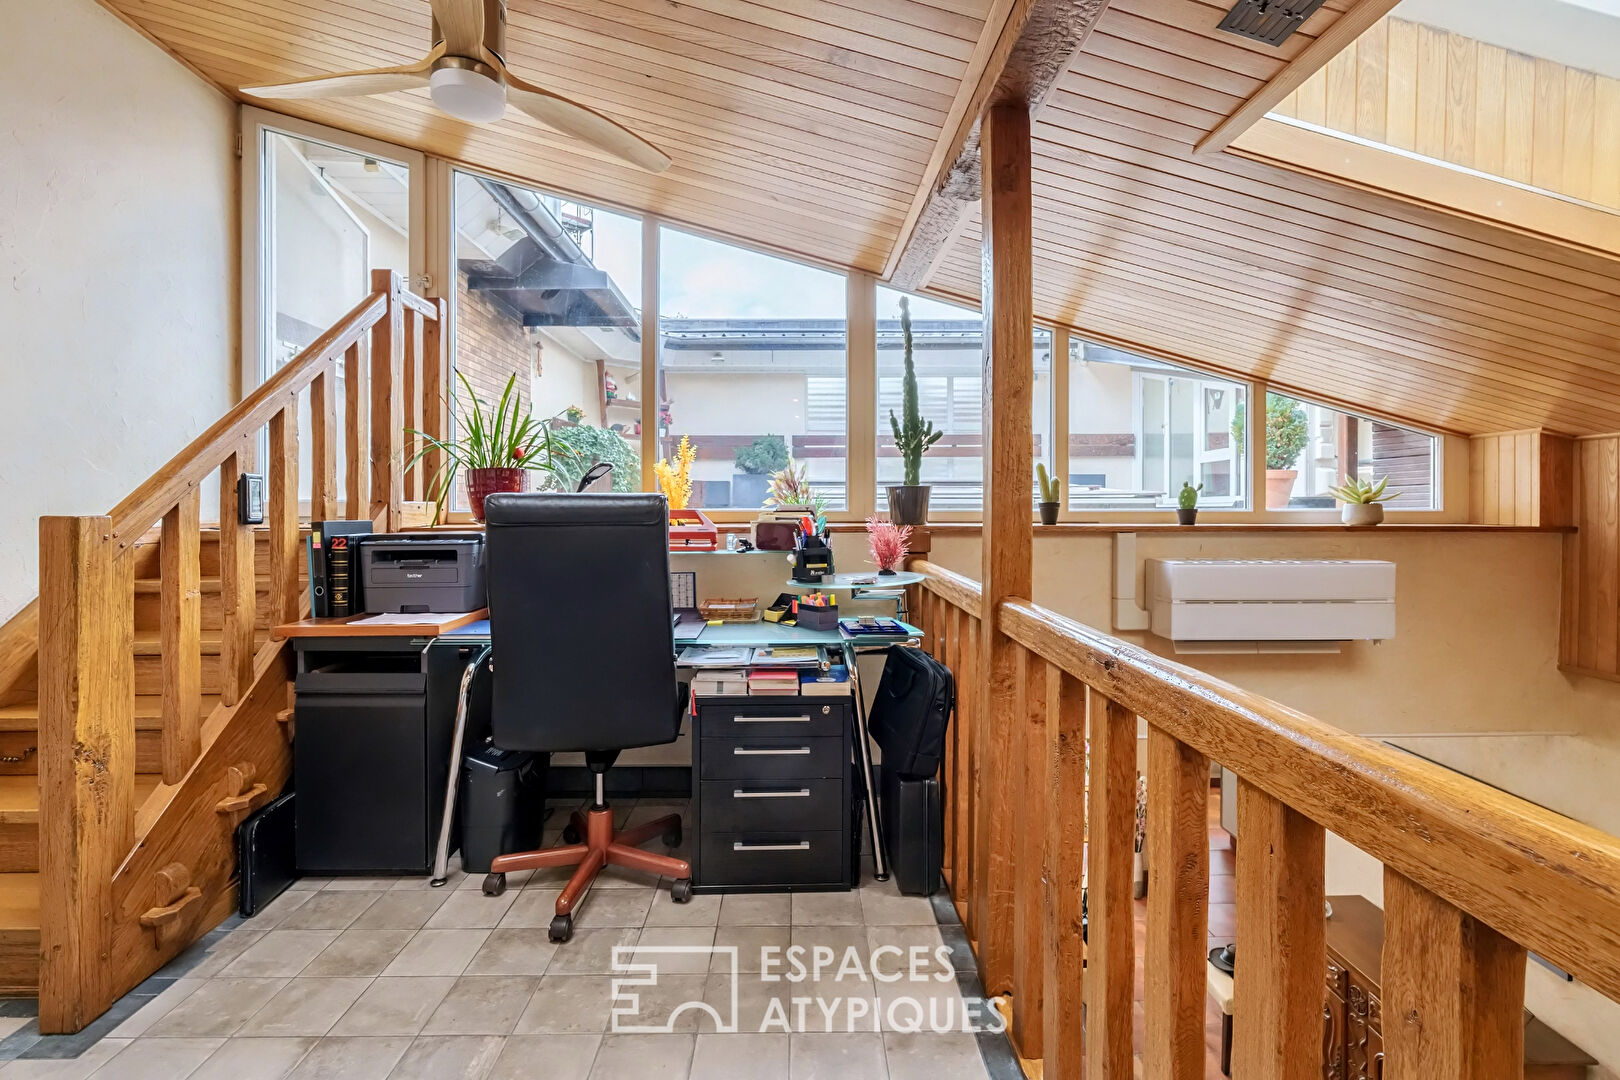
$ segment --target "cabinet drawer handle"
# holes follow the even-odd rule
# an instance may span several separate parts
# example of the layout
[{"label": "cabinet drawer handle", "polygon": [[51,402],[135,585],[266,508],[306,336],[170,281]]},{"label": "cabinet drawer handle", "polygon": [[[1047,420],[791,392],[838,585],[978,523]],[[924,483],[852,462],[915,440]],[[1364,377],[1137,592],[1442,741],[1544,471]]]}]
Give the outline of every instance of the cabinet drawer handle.
[{"label": "cabinet drawer handle", "polygon": [[755,748],[735,747],[733,751],[734,756],[806,756],[811,754],[811,747],[781,748]]},{"label": "cabinet drawer handle", "polygon": [[747,791],[740,789],[734,789],[733,795],[734,799],[765,799],[810,797],[811,793],[810,789],[801,789],[794,791]]},{"label": "cabinet drawer handle", "polygon": [[784,851],[808,851],[811,846],[809,841],[801,841],[793,844],[746,844],[742,842],[733,842],[733,852],[761,852]]},{"label": "cabinet drawer handle", "polygon": [[795,716],[760,716],[756,717],[734,716],[731,721],[738,724],[759,723],[809,723],[813,718],[808,715],[799,715]]}]

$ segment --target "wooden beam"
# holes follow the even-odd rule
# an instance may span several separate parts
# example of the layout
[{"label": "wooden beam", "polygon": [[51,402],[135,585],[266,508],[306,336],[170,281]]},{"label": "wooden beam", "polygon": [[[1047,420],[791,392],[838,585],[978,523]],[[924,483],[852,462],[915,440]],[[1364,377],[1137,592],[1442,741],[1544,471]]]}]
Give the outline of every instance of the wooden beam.
[{"label": "wooden beam", "polygon": [[1091,1080],[1129,1080],[1132,1076],[1132,1015],[1134,952],[1132,880],[1135,826],[1137,717],[1124,707],[1089,687],[1087,694],[1090,739],[1088,771],[1089,807],[1086,833],[1089,919],[1084,985],[1084,1035],[1085,1075]]},{"label": "wooden beam", "polygon": [[1337,55],[1393,9],[1400,0],[1362,0],[1343,12],[1285,67],[1218,125],[1195,146],[1195,154],[1219,152],[1268,113]]},{"label": "wooden beam", "polygon": [[1047,732],[1044,876],[1048,892],[1045,931],[1043,1075],[1058,1080],[1080,1077],[1084,1066],[1084,1026],[1073,1021],[1083,1013],[1085,946],[1083,938],[1082,888],[1084,883],[1086,771],[1086,691],[1084,685],[1054,665],[1046,664]]},{"label": "wooden beam", "polygon": [[1153,1080],[1202,1080],[1205,1070],[1204,1020],[1206,991],[1205,978],[1209,889],[1209,759],[1155,726],[1148,728],[1148,799],[1146,851],[1149,862],[1148,924],[1145,951],[1145,1075]]},{"label": "wooden beam", "polygon": [[924,185],[916,193],[885,265],[883,276],[897,288],[916,290],[926,283],[959,230],[967,212],[980,196],[980,120],[988,107],[1013,100],[1027,105],[1032,113],[1041,106],[1107,6],[1107,0],[997,0],[927,166]]},{"label": "wooden beam", "polygon": [[1019,102],[991,107],[981,131],[986,166],[983,171],[983,394],[984,530],[982,540],[982,596],[981,675],[977,688],[982,729],[977,745],[985,774],[982,803],[976,810],[975,835],[985,837],[986,862],[975,886],[981,899],[980,960],[987,993],[1006,992],[1012,982],[1014,912],[1015,830],[1023,763],[1014,753],[1025,718],[1015,711],[1019,649],[997,626],[1000,601],[1030,596],[1032,579],[1032,485],[1028,439],[1033,380],[1032,331],[1033,320],[1030,110]]}]

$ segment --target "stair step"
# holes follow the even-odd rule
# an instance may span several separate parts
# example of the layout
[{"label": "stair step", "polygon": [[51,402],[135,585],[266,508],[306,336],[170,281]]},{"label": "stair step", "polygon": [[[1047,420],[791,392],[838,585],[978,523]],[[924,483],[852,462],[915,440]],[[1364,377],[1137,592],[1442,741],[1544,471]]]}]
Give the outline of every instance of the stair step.
[{"label": "stair step", "polygon": [[[134,611],[134,625],[138,631],[157,631],[161,624],[161,585],[157,579],[143,579],[135,582]],[[218,632],[223,625],[223,610],[221,592],[221,578],[202,578],[200,601],[200,621],[202,630]],[[268,589],[268,578],[261,578],[256,582],[254,619],[256,628],[267,630],[270,625],[270,603]]]},{"label": "stair step", "polygon": [[[0,706],[0,732],[37,732],[39,708],[36,700]],[[135,696],[135,715],[137,731],[155,731],[161,729],[162,697],[158,694],[145,694]],[[219,695],[205,694],[200,700],[201,713],[205,717],[220,703]]]},{"label": "stair step", "polygon": [[20,871],[0,873],[0,996],[30,996],[38,992],[40,943],[39,920],[39,876],[37,872]]},{"label": "stair step", "polygon": [[[38,771],[38,703],[30,701],[0,707],[0,758],[18,758],[17,762],[0,760],[0,777],[11,775],[36,775]],[[157,695],[141,695],[136,697],[136,768],[139,773],[155,773],[161,769],[161,697]],[[218,695],[205,695],[200,702],[201,716],[206,718],[219,703]]]},{"label": "stair step", "polygon": [[[39,866],[39,784],[36,775],[0,775],[0,883],[13,873],[38,871]],[[134,805],[138,808],[161,782],[160,775],[149,773],[136,773]],[[9,924],[4,922],[4,912],[0,910],[0,932]],[[4,893],[0,890],[0,909],[6,904]],[[0,958],[4,951],[0,945]]]}]

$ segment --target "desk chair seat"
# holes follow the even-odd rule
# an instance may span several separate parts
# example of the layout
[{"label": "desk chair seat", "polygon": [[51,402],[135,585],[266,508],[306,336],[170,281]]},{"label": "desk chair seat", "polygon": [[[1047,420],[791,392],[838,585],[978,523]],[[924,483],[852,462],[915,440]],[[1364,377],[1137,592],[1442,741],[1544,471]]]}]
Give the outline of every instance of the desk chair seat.
[{"label": "desk chair seat", "polygon": [[676,683],[668,562],[668,505],[660,494],[495,494],[486,499],[486,554],[494,676],[491,720],[495,744],[507,749],[583,753],[595,779],[595,798],[586,812],[572,814],[560,847],[502,855],[493,860],[483,892],[499,896],[510,871],[574,865],[575,871],[558,899],[549,937],[558,943],[571,938],[574,912],[605,865],[617,865],[669,877],[675,902],[691,899],[691,869],[687,860],[643,850],[638,846],[660,835],[670,847],[681,843],[682,823],[676,814],[615,834],[603,778],[622,749],[668,743],[678,736],[682,711]]}]

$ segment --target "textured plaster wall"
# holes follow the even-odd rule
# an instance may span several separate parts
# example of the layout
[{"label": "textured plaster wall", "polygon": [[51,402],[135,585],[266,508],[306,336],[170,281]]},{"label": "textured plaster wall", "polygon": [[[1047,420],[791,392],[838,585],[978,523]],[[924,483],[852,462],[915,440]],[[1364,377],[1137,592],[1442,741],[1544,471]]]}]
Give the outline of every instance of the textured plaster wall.
[{"label": "textured plaster wall", "polygon": [[236,113],[229,101],[91,0],[0,0],[0,24],[6,27],[6,61],[0,65],[0,503],[0,623],[37,594],[37,518],[43,514],[103,514],[222,413],[235,400],[238,287]]}]

